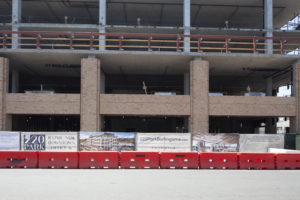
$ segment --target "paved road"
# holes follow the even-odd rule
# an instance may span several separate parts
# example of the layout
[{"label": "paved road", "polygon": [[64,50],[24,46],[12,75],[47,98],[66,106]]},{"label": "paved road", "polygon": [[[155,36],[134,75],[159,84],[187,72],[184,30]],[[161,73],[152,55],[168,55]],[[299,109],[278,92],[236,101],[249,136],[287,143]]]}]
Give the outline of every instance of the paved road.
[{"label": "paved road", "polygon": [[188,200],[200,200],[204,199],[213,200],[300,200],[300,171],[241,171],[203,170],[90,170],[52,169],[0,169],[0,199],[3,200],[70,200],[84,199],[87,200]]}]

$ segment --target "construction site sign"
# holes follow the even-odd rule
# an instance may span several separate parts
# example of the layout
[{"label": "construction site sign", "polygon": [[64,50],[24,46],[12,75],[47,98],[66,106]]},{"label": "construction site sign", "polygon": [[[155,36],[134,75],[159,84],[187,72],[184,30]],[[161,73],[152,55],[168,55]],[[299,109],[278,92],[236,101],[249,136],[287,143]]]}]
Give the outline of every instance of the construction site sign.
[{"label": "construction site sign", "polygon": [[193,151],[202,152],[238,152],[238,150],[239,134],[224,134],[220,133],[216,134],[204,133],[197,133],[192,135],[193,143],[192,147]]},{"label": "construction site sign", "polygon": [[137,151],[164,152],[187,152],[191,151],[191,134],[189,133],[137,133],[136,140],[136,149]]},{"label": "construction site sign", "polygon": [[20,133],[18,132],[0,132],[0,150],[20,150]]},{"label": "construction site sign", "polygon": [[78,133],[76,132],[22,132],[21,135],[21,150],[44,151],[78,151]]}]

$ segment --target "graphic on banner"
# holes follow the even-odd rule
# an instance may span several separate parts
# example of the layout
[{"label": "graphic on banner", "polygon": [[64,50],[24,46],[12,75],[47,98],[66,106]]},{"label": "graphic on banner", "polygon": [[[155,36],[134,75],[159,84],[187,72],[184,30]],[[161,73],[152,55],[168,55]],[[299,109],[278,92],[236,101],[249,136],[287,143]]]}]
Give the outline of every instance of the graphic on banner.
[{"label": "graphic on banner", "polygon": [[166,152],[187,152],[191,151],[191,134],[189,133],[137,133],[136,140],[137,151],[147,151]]},{"label": "graphic on banner", "polygon": [[20,150],[20,133],[18,132],[0,132],[0,150]]},{"label": "graphic on banner", "polygon": [[80,150],[83,151],[134,151],[135,149],[135,133],[106,132],[80,132]]},{"label": "graphic on banner", "polygon": [[22,132],[21,135],[22,140],[21,142],[22,146],[22,150],[29,150],[40,151],[38,150],[44,151],[42,150],[51,151],[77,151],[78,149],[78,140],[77,133],[75,132],[26,132]]},{"label": "graphic on banner", "polygon": [[238,150],[239,134],[213,134],[205,133],[207,134],[200,133],[196,133],[198,134],[193,134],[193,147],[192,145],[193,151],[206,152],[238,152]]},{"label": "graphic on banner", "polygon": [[239,146],[239,151],[242,152],[268,152],[268,148],[275,148],[284,149],[284,135],[276,134],[278,135],[270,135],[250,134],[242,134],[240,135]]}]

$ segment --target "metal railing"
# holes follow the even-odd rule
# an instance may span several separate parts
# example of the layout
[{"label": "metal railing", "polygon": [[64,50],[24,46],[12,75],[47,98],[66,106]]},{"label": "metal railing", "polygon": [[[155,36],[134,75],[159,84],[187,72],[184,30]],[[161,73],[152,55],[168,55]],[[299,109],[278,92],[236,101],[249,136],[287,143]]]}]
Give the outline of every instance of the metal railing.
[{"label": "metal railing", "polygon": [[[41,49],[59,49],[82,50],[93,50],[102,49],[111,50],[144,51],[185,51],[196,52],[219,53],[264,53],[268,52],[272,54],[295,54],[299,53],[300,41],[300,37],[271,37],[249,36],[214,35],[194,35],[172,34],[149,34],[139,33],[135,34],[131,33],[111,33],[77,32],[38,32],[20,31],[16,32],[8,31],[0,31],[0,48]],[[271,46],[271,48],[266,48],[266,46]]]}]

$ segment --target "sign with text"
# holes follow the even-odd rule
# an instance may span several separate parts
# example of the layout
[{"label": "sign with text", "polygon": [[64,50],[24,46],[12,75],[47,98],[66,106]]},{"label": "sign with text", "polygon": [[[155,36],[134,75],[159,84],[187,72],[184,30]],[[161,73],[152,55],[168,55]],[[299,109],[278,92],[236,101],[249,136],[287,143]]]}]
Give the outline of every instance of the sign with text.
[{"label": "sign with text", "polygon": [[18,132],[0,132],[0,150],[20,150],[20,133]]},{"label": "sign with text", "polygon": [[284,149],[284,135],[276,134],[278,135],[264,134],[240,134],[239,145],[239,151],[242,152],[268,152],[268,149],[271,148],[275,148]]},{"label": "sign with text", "polygon": [[193,143],[192,147],[193,151],[202,152],[238,152],[238,150],[239,134],[215,133],[217,134],[202,133],[192,134]]},{"label": "sign with text", "polygon": [[77,132],[22,132],[21,135],[21,148],[22,150],[43,151],[43,150],[48,151],[77,151],[78,149],[78,136]]},{"label": "sign with text", "polygon": [[149,152],[147,151],[164,152],[187,152],[191,151],[191,134],[189,133],[137,133],[136,140],[136,150],[139,151],[144,151]]}]

